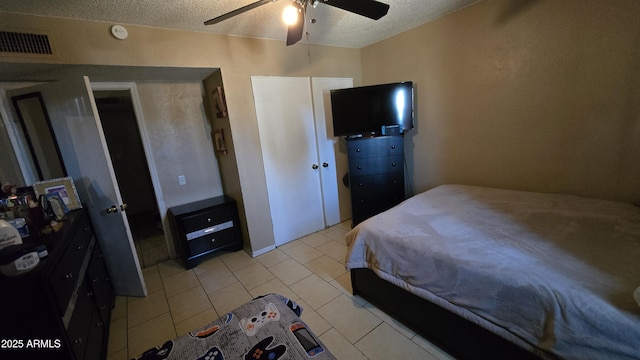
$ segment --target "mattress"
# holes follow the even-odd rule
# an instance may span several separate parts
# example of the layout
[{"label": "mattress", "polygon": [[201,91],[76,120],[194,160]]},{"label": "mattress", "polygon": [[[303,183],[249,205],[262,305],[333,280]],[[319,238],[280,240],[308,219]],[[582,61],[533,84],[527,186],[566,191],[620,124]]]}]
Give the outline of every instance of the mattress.
[{"label": "mattress", "polygon": [[205,326],[146,351],[134,360],[159,360],[163,359],[198,360],[213,360],[238,359],[257,360],[261,359],[274,360],[280,359],[284,360],[305,359],[331,360],[335,358],[320,341],[312,331],[299,317],[303,309],[294,302],[279,294],[271,294],[254,299]]},{"label": "mattress", "polygon": [[568,195],[535,193],[459,185],[443,185],[406,200],[398,206],[362,222],[346,235],[348,250],[346,264],[348,269],[370,268],[381,278],[434,303],[542,357],[576,359],[640,359],[640,308],[632,294],[640,284],[640,209],[634,205]]}]

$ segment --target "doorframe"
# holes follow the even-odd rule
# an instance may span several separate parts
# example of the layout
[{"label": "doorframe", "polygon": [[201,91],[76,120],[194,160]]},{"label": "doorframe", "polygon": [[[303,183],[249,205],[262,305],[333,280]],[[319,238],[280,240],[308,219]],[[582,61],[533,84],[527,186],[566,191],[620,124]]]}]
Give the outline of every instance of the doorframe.
[{"label": "doorframe", "polygon": [[172,241],[169,241],[169,237],[166,235],[168,231],[165,220],[167,208],[163,199],[161,187],[158,174],[152,152],[145,124],[142,108],[138,94],[136,83],[132,82],[91,82],[92,91],[117,91],[128,90],[131,97],[133,109],[140,134],[140,138],[142,143],[152,183],[158,209],[160,213],[165,239],[170,258],[176,258],[176,252]]}]

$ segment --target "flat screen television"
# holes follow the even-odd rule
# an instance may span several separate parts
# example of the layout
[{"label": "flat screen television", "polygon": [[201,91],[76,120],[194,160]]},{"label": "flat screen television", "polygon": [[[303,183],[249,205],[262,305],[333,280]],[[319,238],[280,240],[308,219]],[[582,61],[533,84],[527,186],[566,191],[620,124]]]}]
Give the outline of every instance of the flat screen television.
[{"label": "flat screen television", "polygon": [[330,91],[333,122],[334,136],[344,136],[377,135],[383,133],[383,126],[387,128],[392,127],[397,134],[413,129],[413,85],[411,81],[395,83],[340,89]]}]

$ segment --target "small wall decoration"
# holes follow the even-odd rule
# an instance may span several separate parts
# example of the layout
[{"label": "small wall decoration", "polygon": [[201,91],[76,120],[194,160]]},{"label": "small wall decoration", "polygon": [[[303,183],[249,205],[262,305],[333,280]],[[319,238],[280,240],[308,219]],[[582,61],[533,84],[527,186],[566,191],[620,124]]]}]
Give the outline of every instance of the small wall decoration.
[{"label": "small wall decoration", "polygon": [[227,150],[225,144],[224,136],[223,131],[222,129],[218,129],[213,131],[213,137],[216,151],[224,154],[225,155],[227,154]]},{"label": "small wall decoration", "polygon": [[224,92],[222,86],[218,86],[212,93],[213,102],[216,112],[216,116],[219,118],[223,118],[227,117],[227,110],[225,97]]},{"label": "small wall decoration", "polygon": [[82,208],[75,186],[71,177],[67,177],[63,178],[60,178],[42,181],[32,184],[36,197],[43,195],[48,198],[51,198],[50,194],[55,194],[57,193],[62,200],[67,209],[72,210]]}]

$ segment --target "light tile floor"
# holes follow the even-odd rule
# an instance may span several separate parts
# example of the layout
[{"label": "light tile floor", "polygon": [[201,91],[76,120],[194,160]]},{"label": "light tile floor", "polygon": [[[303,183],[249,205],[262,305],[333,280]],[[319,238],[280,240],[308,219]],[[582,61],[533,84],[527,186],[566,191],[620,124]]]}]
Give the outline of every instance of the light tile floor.
[{"label": "light tile floor", "polygon": [[339,359],[351,360],[356,359],[386,360],[393,359],[454,359],[359,296],[351,295],[350,276],[344,265],[346,250],[344,236],[350,228],[350,222],[345,222],[280,246],[274,250],[254,258],[243,251],[222,254],[209,259],[188,271],[172,259],[142,270],[149,295],[143,298],[129,297],[117,297],[112,316],[108,348],[108,360],[124,360],[140,355],[143,351],[202,326],[257,296],[269,293],[279,293],[299,303],[304,309],[301,317],[328,348]]}]

